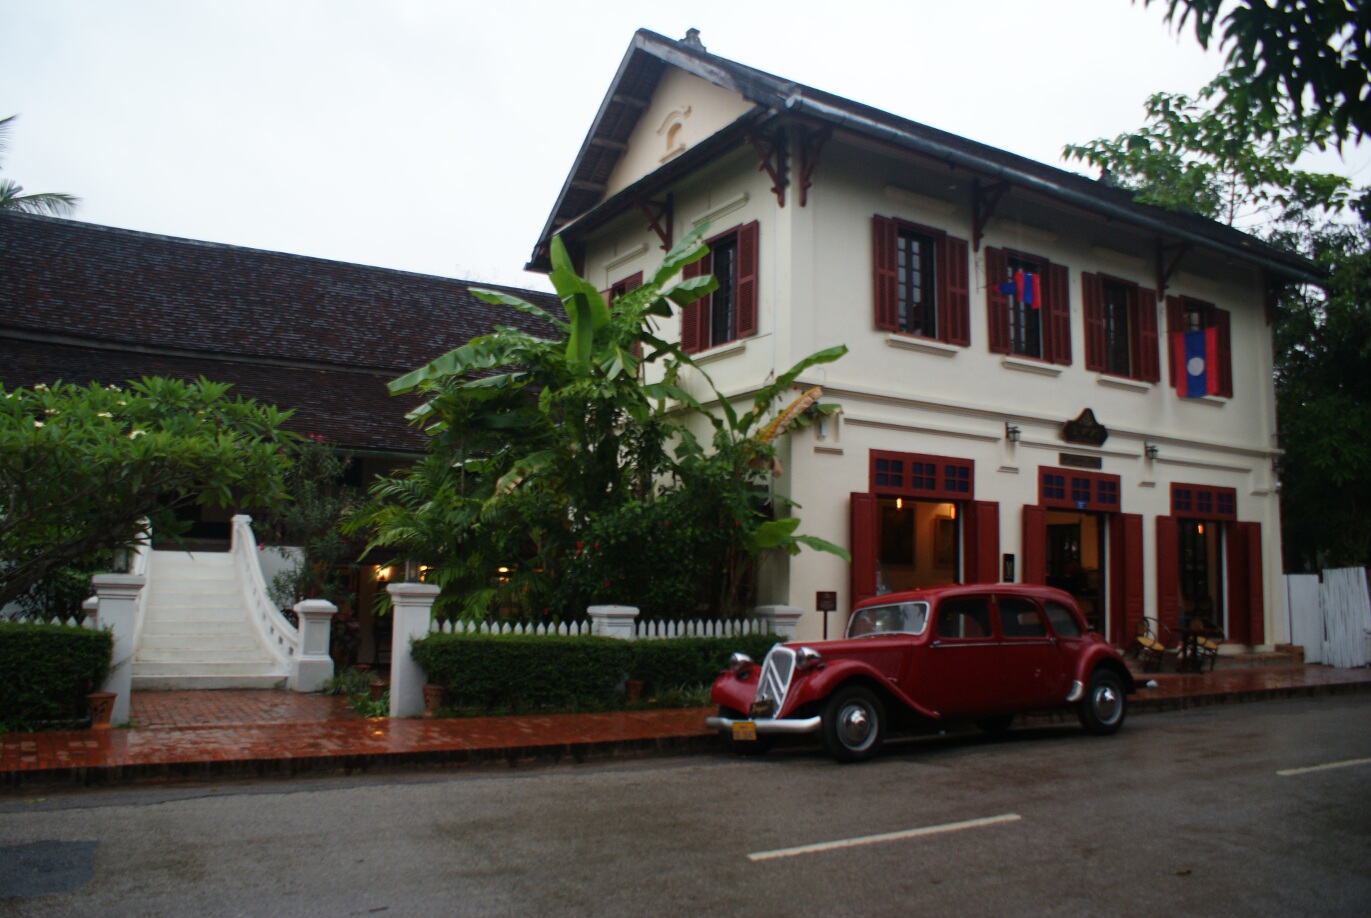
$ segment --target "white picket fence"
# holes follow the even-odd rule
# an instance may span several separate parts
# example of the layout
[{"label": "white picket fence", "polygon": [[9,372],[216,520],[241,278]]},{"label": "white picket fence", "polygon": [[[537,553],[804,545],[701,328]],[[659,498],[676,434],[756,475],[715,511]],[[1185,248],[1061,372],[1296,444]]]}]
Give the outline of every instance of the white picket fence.
[{"label": "white picket fence", "polygon": [[[639,621],[634,623],[634,639],[645,640],[684,637],[727,637],[766,633],[767,623],[759,618],[718,621]],[[432,621],[429,632],[446,634],[549,635],[573,636],[592,634],[592,622],[560,624],[520,624],[504,622],[454,622]]]}]

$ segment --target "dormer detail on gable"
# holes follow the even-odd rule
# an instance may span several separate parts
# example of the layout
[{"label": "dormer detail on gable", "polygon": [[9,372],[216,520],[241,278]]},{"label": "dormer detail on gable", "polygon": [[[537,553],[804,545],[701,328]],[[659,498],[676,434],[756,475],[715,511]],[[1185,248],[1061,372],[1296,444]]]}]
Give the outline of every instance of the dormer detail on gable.
[{"label": "dormer detail on gable", "polygon": [[664,163],[682,153],[686,148],[681,139],[681,134],[685,120],[691,116],[692,108],[687,104],[683,109],[674,109],[666,117],[657,130],[658,137],[662,137],[664,152],[658,162]]},{"label": "dormer detail on gable", "polygon": [[739,94],[670,66],[665,71],[628,137],[625,148],[606,181],[605,197],[615,194],[679,156],[733,122],[753,108],[753,104]]}]

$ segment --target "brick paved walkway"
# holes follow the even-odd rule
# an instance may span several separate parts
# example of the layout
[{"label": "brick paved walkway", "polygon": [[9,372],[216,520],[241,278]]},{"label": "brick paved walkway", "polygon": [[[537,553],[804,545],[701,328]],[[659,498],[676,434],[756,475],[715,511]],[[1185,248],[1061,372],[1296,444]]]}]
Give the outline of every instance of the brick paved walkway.
[{"label": "brick paved walkway", "polygon": [[[534,759],[554,760],[661,751],[681,752],[717,748],[717,739],[702,727],[706,709],[437,720],[365,719],[351,712],[339,698],[266,691],[223,691],[199,692],[139,692],[132,699],[133,728],[0,735],[0,786],[18,786],[34,780],[80,783],[102,783],[141,780],[168,781],[222,777],[351,772],[377,766],[414,766]],[[1284,666],[1220,670],[1213,673],[1147,675],[1159,684],[1132,697],[1131,711],[1166,710],[1207,704],[1371,690],[1371,668],[1341,670],[1318,666]]]}]

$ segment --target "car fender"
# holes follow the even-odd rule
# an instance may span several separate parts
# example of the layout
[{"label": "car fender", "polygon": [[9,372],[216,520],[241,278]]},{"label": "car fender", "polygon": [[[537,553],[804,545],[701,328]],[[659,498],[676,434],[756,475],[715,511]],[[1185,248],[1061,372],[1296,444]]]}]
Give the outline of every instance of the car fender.
[{"label": "car fender", "polygon": [[1082,686],[1088,685],[1091,674],[1101,666],[1105,666],[1118,674],[1123,682],[1125,694],[1134,694],[1138,686],[1119,653],[1111,646],[1102,642],[1086,648],[1078,658],[1075,679]]},{"label": "car fender", "polygon": [[745,671],[746,678],[740,678],[732,672],[723,672],[715,681],[711,690],[711,701],[716,705],[729,708],[746,714],[755,700],[760,672],[760,667],[753,666]]},{"label": "car fender", "polygon": [[782,716],[787,716],[803,705],[823,700],[844,684],[855,679],[864,680],[879,686],[887,693],[909,709],[926,718],[933,720],[941,720],[941,715],[913,700],[890,678],[875,668],[861,661],[838,659],[797,676],[803,680],[800,684],[792,684]]}]

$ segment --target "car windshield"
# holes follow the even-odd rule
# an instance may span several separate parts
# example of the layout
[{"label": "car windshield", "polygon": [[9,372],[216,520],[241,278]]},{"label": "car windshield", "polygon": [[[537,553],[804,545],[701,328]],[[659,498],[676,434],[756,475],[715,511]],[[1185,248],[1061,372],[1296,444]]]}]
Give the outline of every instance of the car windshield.
[{"label": "car windshield", "polygon": [[927,602],[905,602],[864,608],[854,613],[848,624],[847,637],[852,638],[882,634],[900,633],[917,635],[923,632],[927,622],[928,606]]}]

